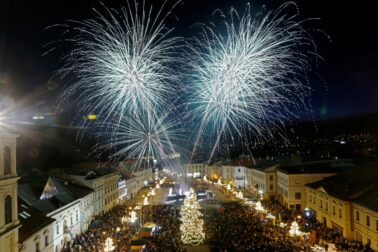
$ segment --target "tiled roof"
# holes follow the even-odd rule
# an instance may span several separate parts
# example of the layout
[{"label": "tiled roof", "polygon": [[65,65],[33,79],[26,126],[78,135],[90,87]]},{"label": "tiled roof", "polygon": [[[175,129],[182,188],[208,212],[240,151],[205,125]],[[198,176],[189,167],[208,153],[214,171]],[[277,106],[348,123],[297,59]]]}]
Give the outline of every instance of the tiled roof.
[{"label": "tiled roof", "polygon": [[[61,179],[52,177],[51,176],[49,180],[47,177],[30,177],[26,178],[23,178],[21,182],[18,187],[18,194],[21,199],[29,205],[32,206],[41,212],[45,214],[49,213],[84,196],[94,191],[91,189],[75,185]],[[45,195],[46,192],[42,190],[44,189],[47,181],[51,181],[52,185],[56,188],[49,193],[51,194]]]},{"label": "tiled roof", "polygon": [[39,230],[47,226],[51,223],[55,221],[53,218],[47,217],[36,209],[29,205],[24,201],[20,198],[18,200],[18,217],[21,224],[21,226],[19,230],[19,242],[21,243],[26,239],[32,235]]},{"label": "tiled roof", "polygon": [[289,174],[307,174],[330,173],[338,173],[354,166],[352,163],[348,162],[333,160],[324,160],[326,161],[321,161],[307,162],[298,164],[286,165],[279,165],[278,170],[284,173]]},{"label": "tiled roof", "polygon": [[371,163],[369,164],[361,165],[344,171],[338,174],[313,183],[307,184],[308,187],[315,189],[323,188],[330,196],[346,201],[354,202],[374,211],[378,211],[378,163]]}]

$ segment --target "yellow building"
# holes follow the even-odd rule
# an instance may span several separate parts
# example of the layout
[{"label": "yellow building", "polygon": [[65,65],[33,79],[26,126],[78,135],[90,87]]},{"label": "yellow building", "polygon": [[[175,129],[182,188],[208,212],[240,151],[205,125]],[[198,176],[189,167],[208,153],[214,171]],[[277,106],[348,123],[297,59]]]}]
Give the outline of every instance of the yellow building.
[{"label": "yellow building", "polygon": [[277,184],[277,165],[274,166],[261,168],[260,167],[247,169],[247,174],[248,188],[256,197],[265,199],[274,200],[276,196]]},{"label": "yellow building", "polygon": [[353,211],[353,215],[354,239],[361,241],[365,244],[369,243],[374,250],[378,251],[378,202],[377,198],[378,192],[378,187],[367,194],[357,200],[352,205]]},{"label": "yellow building", "polygon": [[339,230],[344,237],[361,241],[364,245],[369,244],[374,250],[378,250],[378,164],[368,164],[346,170],[336,175],[317,182],[306,185],[307,194],[306,201],[306,206],[312,210],[316,215],[317,220],[328,227]]},{"label": "yellow building", "polygon": [[16,141],[17,135],[6,132],[0,128],[0,202],[1,200],[0,209],[0,251],[7,251],[14,252],[18,251],[18,232],[19,226],[17,196],[17,181],[19,178],[16,171]]},{"label": "yellow building", "polygon": [[331,176],[351,166],[350,163],[345,163],[337,161],[317,161],[315,162],[308,162],[299,164],[280,166],[277,169],[277,199],[289,209],[298,210],[302,210],[306,204],[306,184],[321,180],[326,177]]}]

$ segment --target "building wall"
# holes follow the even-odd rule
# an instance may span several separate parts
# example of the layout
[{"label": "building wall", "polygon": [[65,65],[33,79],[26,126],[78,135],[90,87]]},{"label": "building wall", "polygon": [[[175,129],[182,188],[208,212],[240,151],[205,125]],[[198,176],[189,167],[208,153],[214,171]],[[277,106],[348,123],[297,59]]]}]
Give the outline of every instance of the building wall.
[{"label": "building wall", "polygon": [[120,179],[118,182],[118,197],[117,204],[121,204],[125,202],[127,199],[127,193],[126,180],[124,179]]},{"label": "building wall", "polygon": [[[17,194],[17,181],[19,178],[16,171],[16,141],[17,135],[7,133],[0,129],[0,203],[0,251],[10,251],[14,252],[18,251],[17,242],[18,244],[18,228],[19,222],[18,217]],[[5,223],[5,201],[7,196],[11,197],[11,212],[12,214],[10,223]],[[10,152],[10,163],[9,170],[5,168],[5,158],[4,156],[6,147]]]},{"label": "building wall", "polygon": [[351,205],[349,202],[343,201],[333,197],[329,196],[324,190],[320,189],[316,190],[306,187],[306,206],[315,212],[316,218],[320,223],[325,224],[328,228],[332,228],[340,230],[344,237],[353,238],[352,225],[352,220]]},{"label": "building wall", "polygon": [[27,238],[23,243],[19,245],[19,251],[22,252],[54,252],[54,223],[50,223],[49,225],[39,230],[35,233]]},{"label": "building wall", "polygon": [[68,175],[68,177],[76,183],[82,186],[85,186],[94,190],[94,197],[93,202],[94,200],[93,209],[93,214],[96,215],[103,214],[105,209],[105,197],[104,182],[103,177],[99,177],[95,179],[85,180],[85,176],[73,175]]},{"label": "building wall", "polygon": [[235,166],[233,167],[234,171],[234,186],[237,188],[245,188],[246,184],[246,167],[242,166]]},{"label": "building wall", "polygon": [[353,223],[354,229],[353,238],[360,241],[364,244],[370,243],[370,247],[376,251],[378,251],[378,212],[375,212],[357,204],[352,203],[353,219]]},{"label": "building wall", "polygon": [[259,198],[261,197],[265,198],[266,188],[266,177],[265,172],[257,169],[251,169],[252,178],[251,185],[252,192],[255,196]]},{"label": "building wall", "polygon": [[203,163],[194,163],[192,164],[185,164],[184,166],[185,174],[187,178],[201,178],[205,175],[207,174],[206,167],[207,166]]},{"label": "building wall", "polygon": [[118,198],[118,187],[119,175],[116,173],[113,173],[103,176],[104,190],[104,199],[105,203],[104,208],[104,212],[106,213],[115,206],[116,206]]},{"label": "building wall", "polygon": [[81,231],[84,232],[87,230],[88,230],[91,220],[92,221],[94,214],[95,194],[95,192],[93,192],[80,199],[80,221]]},{"label": "building wall", "polygon": [[300,210],[304,208],[306,204],[306,191],[305,184],[306,184],[321,180],[326,177],[335,175],[331,173],[323,174],[287,174],[281,171],[277,171],[277,194],[278,198],[287,208]]},{"label": "building wall", "polygon": [[232,184],[230,185],[234,186],[234,178],[235,170],[233,166],[228,166],[222,165],[221,170],[222,183],[227,184]]},{"label": "building wall", "polygon": [[221,167],[216,165],[212,165],[210,166],[206,165],[205,168],[206,174],[208,179],[214,180],[218,180],[221,176]]},{"label": "building wall", "polygon": [[54,251],[60,251],[64,244],[65,243],[71,240],[71,237],[75,237],[75,235],[81,233],[80,212],[80,200],[75,201],[47,214],[47,216],[56,220],[52,223],[54,227],[53,234],[53,243]]}]

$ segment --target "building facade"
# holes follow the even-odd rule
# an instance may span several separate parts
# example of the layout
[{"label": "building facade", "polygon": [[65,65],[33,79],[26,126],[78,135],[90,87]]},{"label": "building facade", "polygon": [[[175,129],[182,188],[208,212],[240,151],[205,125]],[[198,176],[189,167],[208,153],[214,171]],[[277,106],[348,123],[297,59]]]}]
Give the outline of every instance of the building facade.
[{"label": "building facade", "polygon": [[204,163],[194,163],[190,164],[186,164],[184,165],[185,177],[188,178],[203,178],[203,176],[207,175],[206,166]]},{"label": "building facade", "polygon": [[351,163],[345,163],[342,161],[336,161],[322,161],[310,162],[292,165],[280,166],[277,169],[277,199],[289,209],[298,210],[303,210],[306,205],[306,189],[305,185],[317,181],[319,181],[351,167]]},{"label": "building facade", "polygon": [[370,245],[371,249],[378,250],[378,164],[367,164],[357,167],[348,169],[334,176],[326,178],[320,181],[312,183],[306,185],[307,195],[306,205],[315,215],[317,220],[324,225],[340,232],[344,237],[360,241],[365,245]]},{"label": "building facade", "polygon": [[247,189],[253,193],[257,198],[264,199],[275,200],[277,192],[277,166],[271,166],[273,167],[257,168],[252,168],[248,169],[247,173],[247,177],[248,185]]},{"label": "building facade", "polygon": [[245,189],[246,187],[246,170],[247,168],[243,166],[234,166],[234,183],[233,183],[236,188],[241,189]]},{"label": "building facade", "polygon": [[19,178],[16,171],[16,140],[18,135],[9,133],[3,130],[0,125],[0,202],[1,200],[0,209],[0,251],[9,251],[14,252],[18,251],[18,230],[19,228],[17,194],[17,182]]}]

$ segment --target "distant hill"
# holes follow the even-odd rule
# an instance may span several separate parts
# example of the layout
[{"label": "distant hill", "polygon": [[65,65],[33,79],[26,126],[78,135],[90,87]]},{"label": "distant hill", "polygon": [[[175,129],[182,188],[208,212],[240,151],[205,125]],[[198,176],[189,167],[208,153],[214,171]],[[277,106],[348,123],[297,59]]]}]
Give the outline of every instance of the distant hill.
[{"label": "distant hill", "polygon": [[327,120],[323,120],[312,122],[304,122],[291,125],[287,127],[289,131],[299,136],[324,136],[344,134],[369,133],[378,134],[378,114],[368,114],[354,117],[331,119]]}]

